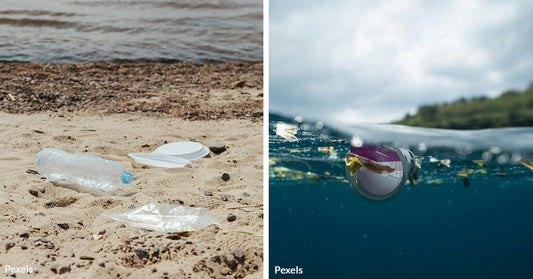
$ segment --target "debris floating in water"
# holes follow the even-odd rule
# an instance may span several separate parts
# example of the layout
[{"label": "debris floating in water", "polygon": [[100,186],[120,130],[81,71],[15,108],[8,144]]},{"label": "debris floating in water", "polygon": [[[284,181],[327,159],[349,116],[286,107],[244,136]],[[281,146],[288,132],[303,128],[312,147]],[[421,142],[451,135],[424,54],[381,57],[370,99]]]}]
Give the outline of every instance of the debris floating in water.
[{"label": "debris floating in water", "polygon": [[429,162],[434,163],[434,162],[438,162],[439,163],[438,166],[445,166],[449,168],[450,168],[451,159],[438,159],[430,156],[429,158]]},{"label": "debris floating in water", "polygon": [[305,172],[288,168],[286,167],[270,167],[269,170],[269,177],[272,178],[281,178],[285,180],[298,180],[309,179],[311,180],[318,179],[318,175],[312,172]]},{"label": "debris floating in water", "polygon": [[333,153],[334,151],[334,147],[332,146],[328,146],[330,147],[318,147],[318,151],[322,152],[323,153]]},{"label": "debris floating in water", "polygon": [[[349,156],[337,156],[333,154],[346,154],[348,141],[354,147],[371,146],[381,144],[394,149],[406,147],[417,153],[414,159],[414,169],[419,171],[407,177],[409,185],[418,188],[438,188],[443,186],[456,185],[460,187],[474,190],[493,183],[512,184],[508,179],[527,175],[527,171],[516,162],[533,171],[533,161],[530,154],[533,154],[533,148],[530,143],[533,129],[497,129],[477,131],[453,131],[434,129],[400,129],[388,130],[386,125],[359,125],[344,127],[327,126],[335,129],[319,131],[315,122],[304,122],[302,118],[298,117],[294,119],[280,120],[276,118],[270,122],[271,128],[270,170],[269,177],[277,185],[292,185],[304,183],[315,183],[327,180],[336,180],[347,171],[348,177],[364,169],[365,173],[380,173],[385,179],[394,169],[386,164],[371,164],[365,157]],[[297,141],[297,146],[289,141]],[[530,160],[521,160],[529,156]]]},{"label": "debris floating in water", "polygon": [[344,177],[332,176],[331,173],[325,173],[325,175],[320,175],[313,172],[309,172],[301,171],[285,167],[275,167],[271,166],[269,169],[269,178],[274,179],[280,181],[297,181],[300,183],[316,183],[323,180],[328,180],[345,182],[346,180]]},{"label": "debris floating in water", "polygon": [[327,153],[330,154],[329,158],[327,159],[337,159],[338,157],[337,153],[332,145],[328,147],[318,147],[318,151],[323,153]]},{"label": "debris floating in water", "polygon": [[533,171],[533,159],[522,159],[518,162],[520,163],[526,167]]},{"label": "debris floating in water", "polygon": [[362,165],[358,157],[353,154],[349,153],[347,153],[345,157],[345,163],[348,168],[349,166],[350,176],[356,175],[355,174],[359,169]]},{"label": "debris floating in water", "polygon": [[281,137],[290,142],[298,141],[298,139],[296,135],[298,131],[299,130],[297,125],[290,124],[279,122],[281,123],[277,123],[276,128],[276,135],[280,136]]},{"label": "debris floating in water", "polygon": [[468,177],[468,175],[473,174],[479,173],[482,174],[486,174],[487,172],[486,170],[482,169],[474,170],[470,169],[467,169],[457,172],[457,175],[463,177]]}]

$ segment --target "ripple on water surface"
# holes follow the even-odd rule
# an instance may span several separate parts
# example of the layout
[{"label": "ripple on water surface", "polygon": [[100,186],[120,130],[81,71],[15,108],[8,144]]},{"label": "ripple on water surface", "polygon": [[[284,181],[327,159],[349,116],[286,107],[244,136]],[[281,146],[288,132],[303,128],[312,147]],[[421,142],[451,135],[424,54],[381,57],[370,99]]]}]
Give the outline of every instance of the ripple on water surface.
[{"label": "ripple on water surface", "polygon": [[262,1],[252,0],[239,0],[217,1],[212,0],[175,2],[155,0],[137,1],[122,1],[66,0],[62,1],[8,0],[2,2],[0,9],[0,44],[1,49],[0,60],[62,63],[75,62],[135,60],[208,62],[243,61],[262,61]]}]

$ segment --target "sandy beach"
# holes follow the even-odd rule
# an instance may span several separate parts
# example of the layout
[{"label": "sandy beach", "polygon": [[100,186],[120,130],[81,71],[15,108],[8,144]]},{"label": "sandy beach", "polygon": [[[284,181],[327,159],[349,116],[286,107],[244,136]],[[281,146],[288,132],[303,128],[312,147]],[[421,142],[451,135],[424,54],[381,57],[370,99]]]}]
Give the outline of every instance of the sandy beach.
[{"label": "sandy beach", "polygon": [[[3,151],[0,157],[0,268],[7,277],[13,273],[5,271],[6,266],[32,269],[32,274],[21,272],[14,274],[17,278],[62,276],[66,278],[263,278],[263,213],[262,114],[262,63],[231,63],[219,65],[186,63],[170,64],[72,64],[0,63],[0,147]],[[112,193],[81,186],[69,181],[46,179],[33,172],[36,154],[45,147],[53,147],[77,154],[90,154],[118,162],[134,175],[134,182]],[[219,220],[220,225],[211,225],[197,232],[181,233],[163,233],[127,226],[103,216],[104,212],[126,211],[150,203],[157,203],[206,208]],[[227,149],[219,154],[211,153],[184,168],[171,169],[145,166],[134,162],[127,154],[133,152],[151,152],[160,145],[178,141],[195,141],[204,145],[223,144]],[[229,174],[229,180],[222,178],[223,174]]]}]

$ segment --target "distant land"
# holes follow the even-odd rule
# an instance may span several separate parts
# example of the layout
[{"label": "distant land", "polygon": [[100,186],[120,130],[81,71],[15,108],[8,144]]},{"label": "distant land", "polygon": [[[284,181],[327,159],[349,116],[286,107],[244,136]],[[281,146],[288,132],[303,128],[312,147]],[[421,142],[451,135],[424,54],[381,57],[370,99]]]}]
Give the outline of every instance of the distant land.
[{"label": "distant land", "polygon": [[506,91],[496,98],[480,97],[476,97],[469,99],[462,98],[451,103],[428,105],[424,105],[420,107],[415,115],[411,115],[407,114],[403,119],[392,123],[396,124],[432,128],[463,129],[477,129],[492,128],[533,126],[533,82],[527,89],[522,91],[510,90]]}]

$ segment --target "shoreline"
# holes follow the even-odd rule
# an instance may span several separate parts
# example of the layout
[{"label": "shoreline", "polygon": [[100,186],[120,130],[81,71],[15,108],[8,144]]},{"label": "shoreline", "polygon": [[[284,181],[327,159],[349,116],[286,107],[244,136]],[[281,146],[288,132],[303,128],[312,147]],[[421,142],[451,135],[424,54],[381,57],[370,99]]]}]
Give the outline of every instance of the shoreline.
[{"label": "shoreline", "polygon": [[233,62],[215,65],[186,62],[171,64],[149,63],[141,64],[125,63],[121,64],[115,63],[58,64],[25,62],[0,62],[0,111],[12,113],[32,113],[40,111],[49,111],[57,113],[84,111],[107,114],[128,113],[169,116],[190,120],[251,119],[255,121],[263,121],[263,62]]}]

